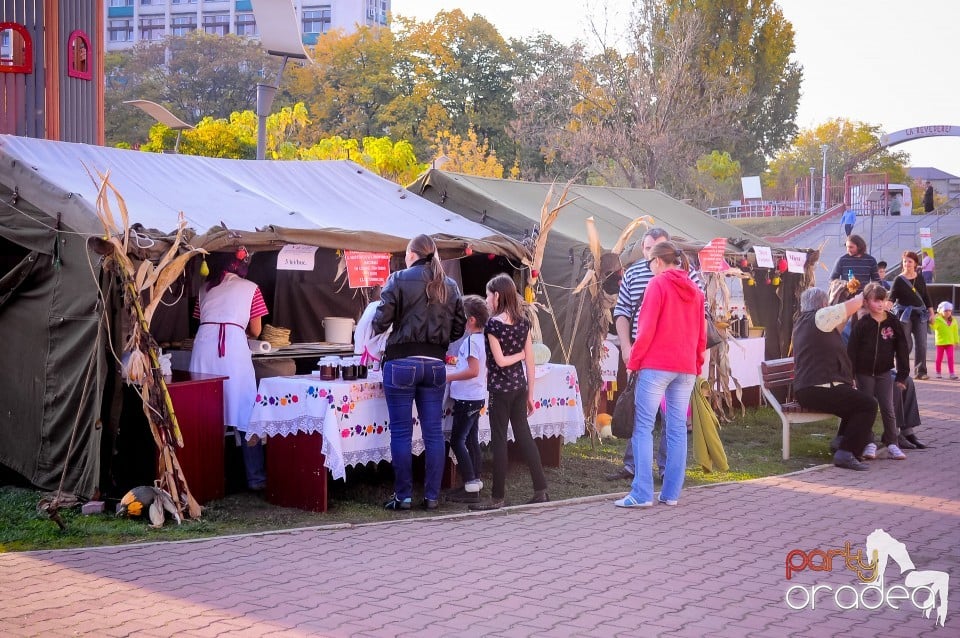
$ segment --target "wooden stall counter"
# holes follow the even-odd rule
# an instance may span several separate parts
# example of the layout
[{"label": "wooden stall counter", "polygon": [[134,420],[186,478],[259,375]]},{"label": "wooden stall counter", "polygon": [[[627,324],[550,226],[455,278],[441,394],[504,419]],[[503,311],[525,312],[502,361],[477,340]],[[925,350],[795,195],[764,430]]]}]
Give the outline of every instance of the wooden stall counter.
[{"label": "wooden stall counter", "polygon": [[227,377],[173,369],[172,379],[167,384],[184,442],[184,446],[175,450],[193,497],[200,503],[223,498],[225,493],[224,449],[223,382]]}]

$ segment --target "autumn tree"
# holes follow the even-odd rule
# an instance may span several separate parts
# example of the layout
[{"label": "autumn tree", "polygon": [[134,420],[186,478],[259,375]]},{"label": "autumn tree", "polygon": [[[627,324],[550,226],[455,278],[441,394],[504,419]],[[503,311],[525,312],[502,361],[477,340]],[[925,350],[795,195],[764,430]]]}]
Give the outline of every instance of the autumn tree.
[{"label": "autumn tree", "polygon": [[494,26],[481,16],[466,17],[461,10],[440,11],[432,20],[421,22],[399,19],[394,23],[400,48],[405,53],[395,70],[399,82],[397,102],[388,109],[391,113],[390,132],[409,139],[434,137],[445,129],[465,137],[471,125],[479,137],[488,140],[492,148],[501,153],[511,151],[514,145],[507,133],[507,128],[514,115],[512,101],[513,52]]},{"label": "autumn tree", "polygon": [[705,78],[726,78],[731,89],[746,96],[736,117],[742,124],[741,134],[732,139],[730,151],[733,158],[740,161],[747,174],[758,174],[766,165],[766,161],[789,144],[798,131],[795,123],[803,69],[791,57],[795,51],[793,27],[774,0],[668,0],[669,9],[673,14],[696,13],[702,23],[704,36],[693,53]]},{"label": "autumn tree", "polygon": [[611,46],[576,68],[572,88],[577,98],[564,134],[557,137],[567,156],[592,169],[606,184],[663,189],[675,193],[683,190],[689,171],[699,156],[713,148],[726,148],[739,132],[738,114],[746,101],[731,78],[707,75],[696,56],[702,49],[706,36],[702,20],[694,12],[671,12],[661,0],[650,0],[639,5],[630,27],[623,52]]},{"label": "autumn tree", "polygon": [[475,130],[469,127],[466,137],[447,131],[439,133],[434,146],[437,157],[443,161],[442,166],[444,170],[479,176],[501,178],[504,173],[504,168],[498,159],[495,150],[491,149],[487,139],[480,140]]},{"label": "autumn tree", "polygon": [[566,45],[545,34],[540,34],[529,39],[512,42],[516,60],[513,108],[516,116],[508,128],[517,148],[515,157],[521,178],[534,181],[558,179],[567,180],[575,176],[580,167],[571,163],[562,152],[557,139],[565,130],[577,100],[577,95],[572,89],[576,72],[583,65],[584,55],[583,44]]},{"label": "autumn tree", "polygon": [[186,122],[198,122],[201,118],[226,119],[233,112],[255,107],[256,84],[275,73],[278,63],[264,52],[258,42],[233,35],[213,36],[198,30],[184,36],[171,36],[160,42],[140,43],[129,51],[108,55],[105,59],[105,114],[107,144],[120,142],[139,143],[146,139],[146,132],[152,123],[149,117],[124,104],[125,100],[144,99],[160,103]]},{"label": "autumn tree", "polygon": [[284,76],[280,102],[304,102],[314,126],[304,131],[303,144],[311,143],[322,137],[340,136],[359,139],[364,137],[384,135],[389,130],[390,118],[385,114],[397,94],[394,70],[398,63],[398,51],[395,35],[388,29],[360,26],[355,32],[347,34],[340,30],[334,30],[319,38],[312,53],[313,64],[291,68]]},{"label": "autumn tree", "polygon": [[906,152],[887,149],[871,154],[866,153],[878,146],[880,137],[883,133],[879,126],[843,118],[834,118],[812,128],[801,130],[789,148],[776,155],[763,179],[765,189],[782,198],[791,199],[796,181],[808,175],[810,167],[815,167],[819,174],[822,161],[822,146],[827,145],[827,174],[833,184],[841,184],[846,171],[857,172],[886,172],[891,183],[909,183],[906,168],[910,157]]},{"label": "autumn tree", "polygon": [[705,208],[726,205],[737,196],[741,185],[742,168],[740,163],[732,158],[729,152],[715,150],[710,153],[702,155],[697,161],[693,170],[692,183],[695,188],[695,202]]}]

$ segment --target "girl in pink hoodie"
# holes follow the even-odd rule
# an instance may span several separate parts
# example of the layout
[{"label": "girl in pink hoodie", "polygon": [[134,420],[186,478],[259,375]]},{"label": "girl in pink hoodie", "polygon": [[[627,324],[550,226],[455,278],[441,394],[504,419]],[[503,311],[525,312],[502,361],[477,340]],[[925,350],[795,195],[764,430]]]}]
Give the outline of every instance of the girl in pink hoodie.
[{"label": "girl in pink hoodie", "polygon": [[641,508],[653,506],[653,450],[652,433],[655,417],[662,400],[666,397],[665,432],[667,439],[667,459],[659,502],[668,505],[677,505],[685,474],[687,450],[686,417],[696,376],[702,368],[706,346],[706,330],[703,292],[689,279],[686,258],[673,242],[664,242],[655,246],[651,254],[650,267],[654,275],[646,290],[638,318],[637,337],[632,348],[628,365],[629,370],[638,372],[635,396],[635,430],[631,440],[636,466],[630,494],[614,503],[617,507]]}]

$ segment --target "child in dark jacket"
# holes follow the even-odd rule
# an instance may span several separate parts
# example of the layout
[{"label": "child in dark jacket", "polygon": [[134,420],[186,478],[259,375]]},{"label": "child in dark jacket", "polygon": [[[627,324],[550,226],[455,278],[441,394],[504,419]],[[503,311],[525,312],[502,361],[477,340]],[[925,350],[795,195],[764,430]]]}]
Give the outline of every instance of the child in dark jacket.
[{"label": "child in dark jacket", "polygon": [[[868,312],[854,323],[848,343],[848,351],[858,389],[875,397],[878,401],[883,424],[882,446],[890,459],[902,460],[907,457],[897,445],[899,432],[894,412],[894,383],[900,391],[905,387],[904,382],[909,375],[909,352],[905,334],[898,318],[885,310],[887,291],[878,283],[874,282],[865,287],[863,305]],[[878,450],[871,431],[870,441],[861,456],[866,459],[877,459]],[[896,363],[896,374],[895,379],[890,373]]]}]

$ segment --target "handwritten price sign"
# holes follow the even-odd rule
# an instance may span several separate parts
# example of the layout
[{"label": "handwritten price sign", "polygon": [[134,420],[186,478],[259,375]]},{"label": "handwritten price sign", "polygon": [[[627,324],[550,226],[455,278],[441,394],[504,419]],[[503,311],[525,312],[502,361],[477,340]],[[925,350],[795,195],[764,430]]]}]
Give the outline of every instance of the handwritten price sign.
[{"label": "handwritten price sign", "polygon": [[292,270],[311,271],[314,269],[316,246],[294,244],[285,245],[278,253],[277,270]]}]

